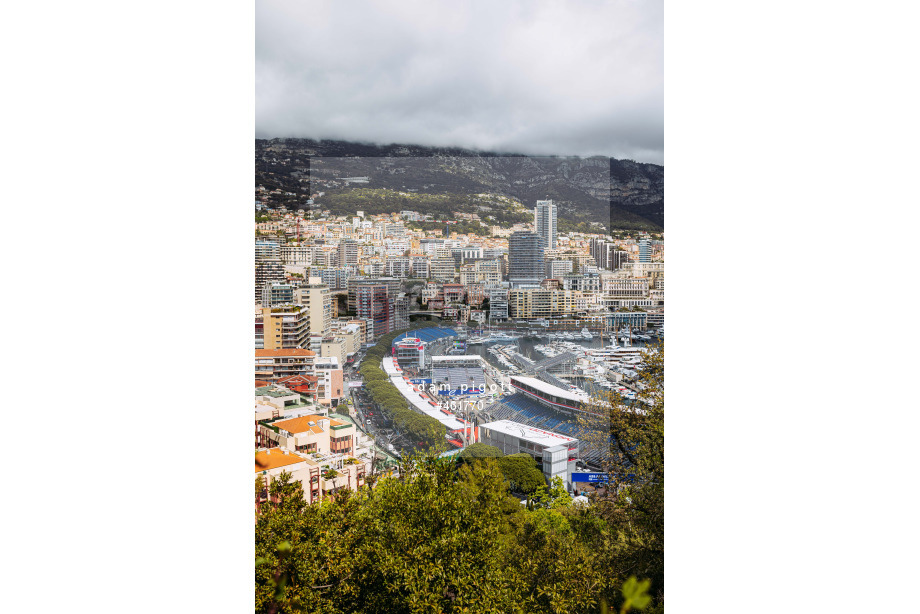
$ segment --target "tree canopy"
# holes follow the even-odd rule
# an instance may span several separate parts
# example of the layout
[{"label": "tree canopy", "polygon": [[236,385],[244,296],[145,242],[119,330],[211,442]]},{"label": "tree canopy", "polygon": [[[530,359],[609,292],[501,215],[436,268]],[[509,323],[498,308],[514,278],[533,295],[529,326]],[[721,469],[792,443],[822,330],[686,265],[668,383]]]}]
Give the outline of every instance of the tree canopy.
[{"label": "tree canopy", "polygon": [[461,459],[494,458],[503,456],[503,454],[499,448],[483,443],[474,443],[463,449],[459,455]]},{"label": "tree canopy", "polygon": [[662,599],[664,584],[664,342],[660,341],[643,353],[643,364],[639,369],[636,387],[641,391],[634,402],[614,393],[606,393],[597,405],[595,415],[581,418],[579,422],[587,436],[583,436],[583,445],[604,447],[609,451],[605,461],[605,469],[610,479],[605,492],[597,498],[598,513],[622,532],[627,544],[623,556],[641,576],[652,580],[653,592]]},{"label": "tree canopy", "polygon": [[256,612],[559,612],[598,612],[602,603],[619,608],[626,600],[619,590],[631,575],[614,565],[621,541],[611,527],[589,509],[570,507],[525,507],[508,494],[496,461],[457,464],[455,460],[429,456],[404,462],[399,478],[383,478],[374,489],[363,489],[358,493],[342,492],[323,502],[309,505],[303,501],[299,483],[275,479],[271,488],[278,492],[277,503],[265,504],[256,524]]}]

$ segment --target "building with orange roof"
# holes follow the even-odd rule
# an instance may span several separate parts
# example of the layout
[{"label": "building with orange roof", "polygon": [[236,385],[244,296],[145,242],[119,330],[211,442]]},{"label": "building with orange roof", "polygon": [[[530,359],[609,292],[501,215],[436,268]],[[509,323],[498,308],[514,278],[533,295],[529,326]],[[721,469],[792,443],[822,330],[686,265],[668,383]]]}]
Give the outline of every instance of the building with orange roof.
[{"label": "building with orange roof", "polygon": [[309,453],[325,453],[354,454],[356,445],[356,428],[354,424],[319,414],[310,414],[302,416],[258,423],[260,443],[269,448],[277,447],[291,451]]},{"label": "building with orange roof", "polygon": [[279,448],[258,450],[255,457],[255,473],[265,472],[263,475],[274,476],[281,472],[282,469],[291,472],[297,469],[294,465],[303,464],[305,459],[297,454],[293,454],[286,450]]},{"label": "building with orange roof", "polygon": [[316,402],[317,388],[317,377],[309,375],[296,375],[279,379],[276,383],[287,388],[292,391],[310,398]]},{"label": "building with orange roof", "polygon": [[314,413],[326,413],[321,406],[317,406],[313,396],[303,394],[298,390],[275,384],[255,389],[255,444],[257,448],[268,446],[267,442],[263,441],[259,423],[263,421],[285,418]]}]

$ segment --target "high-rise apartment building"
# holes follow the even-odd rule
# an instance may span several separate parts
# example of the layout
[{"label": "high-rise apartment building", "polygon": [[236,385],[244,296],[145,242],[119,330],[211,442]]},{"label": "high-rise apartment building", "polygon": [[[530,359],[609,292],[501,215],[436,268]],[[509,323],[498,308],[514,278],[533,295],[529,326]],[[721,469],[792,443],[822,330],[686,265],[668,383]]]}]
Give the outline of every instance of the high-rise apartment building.
[{"label": "high-rise apartment building", "polygon": [[324,335],[330,330],[332,317],[332,298],[328,286],[322,283],[321,277],[310,277],[308,282],[295,290],[295,302],[303,306],[307,311],[309,320],[308,325],[310,334],[317,334]]},{"label": "high-rise apartment building", "polygon": [[285,282],[285,277],[284,266],[281,260],[277,258],[265,258],[267,259],[257,260],[255,264],[255,303],[261,302],[265,285],[274,282]]},{"label": "high-rise apartment building", "polygon": [[363,266],[363,271],[364,275],[372,277],[382,276],[384,273],[386,268],[383,262],[377,261],[372,262],[366,262]]},{"label": "high-rise apartment building", "polygon": [[514,289],[509,292],[508,307],[510,318],[542,318],[566,315],[574,313],[577,309],[576,300],[581,293],[569,290],[528,289],[518,290]]},{"label": "high-rise apartment building", "polygon": [[410,258],[401,256],[399,257],[388,257],[386,264],[386,275],[388,276],[400,278],[406,278],[410,277]]},{"label": "high-rise apartment building", "polygon": [[437,249],[444,246],[444,239],[438,238],[424,238],[420,240],[420,249],[426,254],[430,256],[436,256]]},{"label": "high-rise apartment building", "polygon": [[563,290],[573,290],[582,292],[597,293],[601,291],[601,283],[600,276],[597,272],[591,271],[584,271],[578,274],[567,274],[562,277]]},{"label": "high-rise apartment building", "polygon": [[543,254],[545,247],[543,238],[536,233],[516,232],[509,237],[509,281],[512,287],[539,287],[540,282],[545,278],[545,271]]},{"label": "high-rise apartment building", "polygon": [[264,284],[261,301],[262,307],[270,307],[274,305],[289,304],[294,302],[294,288],[293,284],[273,281]]},{"label": "high-rise apartment building", "polygon": [[651,250],[650,239],[647,237],[641,237],[638,243],[639,245],[639,263],[647,263],[651,262]]},{"label": "high-rise apartment building", "polygon": [[480,283],[487,287],[497,287],[501,282],[501,266],[499,260],[479,260],[472,264],[466,264],[461,266],[460,271],[460,283],[465,284]]},{"label": "high-rise apartment building", "polygon": [[451,248],[451,256],[454,260],[457,266],[483,258],[483,248],[480,246],[463,246]]},{"label": "high-rise apartment building", "polygon": [[570,274],[573,272],[573,260],[565,259],[546,260],[545,274],[547,278],[561,279],[563,275]]},{"label": "high-rise apartment building", "polygon": [[279,306],[262,308],[263,332],[263,349],[268,350],[302,348],[308,347],[309,331],[309,314],[303,306],[287,304]]},{"label": "high-rise apartment building", "polygon": [[651,283],[649,277],[635,278],[624,278],[615,277],[602,280],[602,286],[603,292],[611,297],[622,298],[648,298]]},{"label": "high-rise apartment building", "polygon": [[281,258],[281,250],[279,242],[276,241],[260,240],[255,241],[255,258],[257,261],[265,259],[274,259]]},{"label": "high-rise apartment building", "polygon": [[411,265],[412,277],[420,279],[427,279],[430,275],[430,259],[426,256],[411,256]]},{"label": "high-rise apartment building", "polygon": [[321,282],[331,289],[342,289],[346,288],[349,277],[349,269],[344,268],[333,268],[317,270],[313,273],[321,278]]},{"label": "high-rise apartment building", "polygon": [[535,232],[544,239],[544,249],[555,249],[557,240],[557,208],[552,200],[536,201],[535,214]]},{"label": "high-rise apartment building", "polygon": [[504,288],[494,288],[489,290],[489,306],[490,310],[489,317],[493,320],[503,320],[508,318],[508,290]]},{"label": "high-rise apartment building", "polygon": [[336,266],[338,259],[338,253],[336,250],[326,249],[322,246],[316,245],[318,246],[313,246],[312,263],[314,265],[327,268]]},{"label": "high-rise apartment building", "polygon": [[274,381],[283,378],[298,375],[313,375],[314,370],[313,366],[315,353],[307,349],[294,348],[290,349],[255,349],[255,380]]},{"label": "high-rise apartment building", "polygon": [[309,265],[313,264],[314,245],[285,245],[280,248],[280,257],[284,264],[293,265]]},{"label": "high-rise apartment building", "polygon": [[347,310],[352,311],[356,310],[356,288],[360,285],[386,285],[389,297],[394,297],[400,292],[401,280],[394,277],[369,276],[367,277],[350,277],[347,284],[348,293],[347,298]]},{"label": "high-rise apartment building", "polygon": [[409,327],[409,312],[410,298],[405,292],[401,292],[392,300],[393,310],[393,322],[391,331],[402,330]]},{"label": "high-rise apartment building", "polygon": [[607,264],[606,268],[612,271],[616,271],[629,264],[629,256],[628,252],[621,250],[612,250],[608,252],[607,259]]},{"label": "high-rise apartment building", "polygon": [[447,282],[453,282],[456,272],[456,264],[454,258],[435,258],[430,261],[431,274],[431,278],[438,281]]},{"label": "high-rise apartment building", "polygon": [[387,285],[369,285],[359,285],[355,287],[357,317],[371,321],[373,325],[373,334],[374,338],[390,332],[393,318],[393,309],[388,298]]},{"label": "high-rise apartment building", "polygon": [[341,239],[338,248],[338,265],[340,267],[357,264],[359,252],[359,245],[357,241],[353,239]]},{"label": "high-rise apartment building", "polygon": [[501,259],[507,254],[507,250],[503,248],[483,248],[483,259]]}]

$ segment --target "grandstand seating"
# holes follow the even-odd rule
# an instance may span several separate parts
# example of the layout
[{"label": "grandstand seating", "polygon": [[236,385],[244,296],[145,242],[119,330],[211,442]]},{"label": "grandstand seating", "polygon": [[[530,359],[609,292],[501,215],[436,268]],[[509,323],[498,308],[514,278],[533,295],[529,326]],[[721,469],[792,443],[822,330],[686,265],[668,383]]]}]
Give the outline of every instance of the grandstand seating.
[{"label": "grandstand seating", "polygon": [[396,337],[393,342],[394,344],[404,338],[417,338],[423,341],[430,342],[441,338],[458,336],[457,332],[449,328],[429,327],[425,328],[409,331]]},{"label": "grandstand seating", "polygon": [[432,372],[431,377],[431,381],[437,384],[446,383],[450,386],[451,390],[458,390],[464,385],[468,388],[483,388],[486,384],[486,378],[481,368],[475,367],[435,367]]},{"label": "grandstand seating", "polygon": [[448,383],[451,390],[459,390],[464,384],[469,388],[480,388],[486,385],[485,377],[481,368],[459,367],[434,367],[432,375],[432,379],[433,383]]},{"label": "grandstand seating", "polygon": [[[575,419],[564,415],[542,405],[521,393],[516,393],[505,397],[485,408],[484,413],[493,420],[508,420],[519,423],[583,440],[585,429],[579,425]],[[600,454],[586,449],[582,445],[581,458],[590,463],[600,461]]]},{"label": "grandstand seating", "polygon": [[481,368],[476,368],[463,367],[459,368],[453,368],[449,369],[450,375],[450,383],[452,388],[459,388],[464,384],[468,387],[481,387],[485,385],[485,379]]}]

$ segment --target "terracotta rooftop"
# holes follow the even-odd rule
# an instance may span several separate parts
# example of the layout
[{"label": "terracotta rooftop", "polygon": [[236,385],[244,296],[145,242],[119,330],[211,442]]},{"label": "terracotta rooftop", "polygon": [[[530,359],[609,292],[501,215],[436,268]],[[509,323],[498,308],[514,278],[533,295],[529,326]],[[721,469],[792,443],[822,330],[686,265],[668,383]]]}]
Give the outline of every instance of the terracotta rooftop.
[{"label": "terracotta rooftop", "polygon": [[276,381],[279,384],[286,385],[290,384],[297,385],[308,383],[314,383],[318,381],[318,377],[307,375],[295,375],[282,378]]},{"label": "terracotta rooftop", "polygon": [[304,357],[315,356],[315,353],[310,350],[298,348],[293,348],[291,349],[280,349],[276,350],[258,349],[255,350],[255,357],[283,357],[302,356]]},{"label": "terracotta rooftop", "polygon": [[286,456],[280,448],[273,448],[269,450],[264,450],[257,452],[256,456],[255,473],[302,462],[306,460],[290,451]]},{"label": "terracotta rooftop", "polygon": [[255,382],[255,388],[259,388],[269,386],[270,382],[264,380],[260,380],[256,379]]},{"label": "terracotta rooftop", "polygon": [[[322,433],[323,429],[319,426],[320,420],[328,420],[328,418],[317,415],[308,415],[295,418],[274,422],[273,421],[272,426],[285,430],[293,434],[310,432],[315,433]],[[314,425],[310,427],[309,422],[314,422]]]}]

